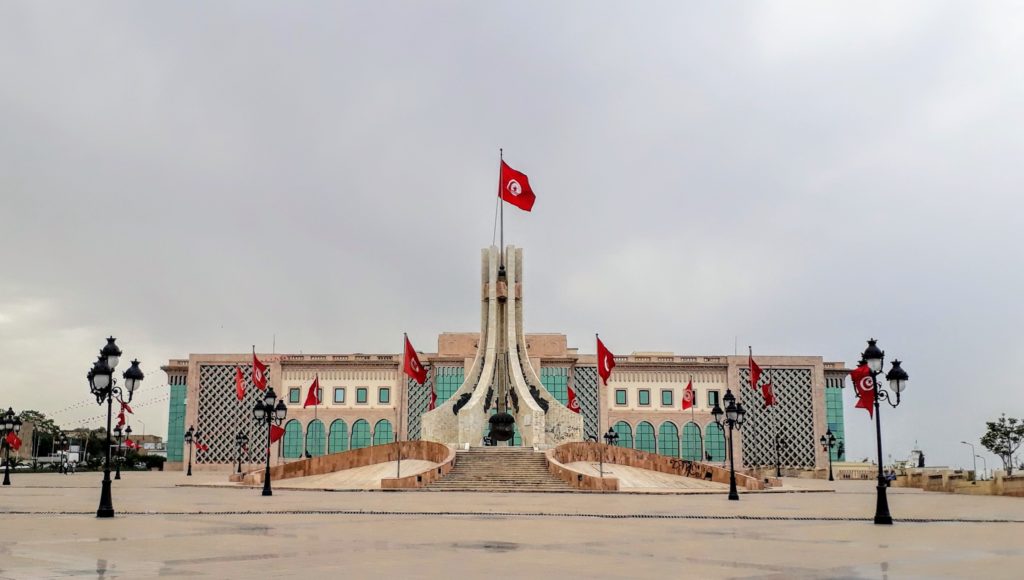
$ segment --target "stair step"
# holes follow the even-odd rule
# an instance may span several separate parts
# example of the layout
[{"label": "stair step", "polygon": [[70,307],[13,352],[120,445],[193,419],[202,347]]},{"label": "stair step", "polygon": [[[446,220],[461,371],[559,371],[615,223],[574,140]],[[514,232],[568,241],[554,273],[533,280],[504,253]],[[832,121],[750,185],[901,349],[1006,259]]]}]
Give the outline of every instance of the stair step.
[{"label": "stair step", "polygon": [[457,450],[455,466],[445,477],[428,485],[427,489],[451,491],[481,491],[504,492],[545,491],[565,491],[573,489],[563,481],[548,473],[546,456],[529,448],[487,447],[475,447],[468,450]]}]

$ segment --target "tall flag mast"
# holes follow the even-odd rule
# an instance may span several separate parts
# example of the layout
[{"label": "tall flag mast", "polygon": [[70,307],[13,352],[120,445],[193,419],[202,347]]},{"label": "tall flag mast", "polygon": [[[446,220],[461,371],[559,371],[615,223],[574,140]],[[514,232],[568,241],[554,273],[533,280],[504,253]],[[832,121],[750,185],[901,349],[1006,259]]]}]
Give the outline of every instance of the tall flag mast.
[{"label": "tall flag mast", "polygon": [[[421,385],[425,383],[427,379],[427,372],[421,363],[417,353],[411,344],[406,333],[403,333],[404,338],[403,357],[402,369],[405,374]],[[401,461],[401,442],[399,437],[401,429],[401,414],[399,413],[396,421],[398,424],[398,434],[396,434],[396,441],[398,444],[398,454],[397,477],[400,477]],[[431,410],[436,399],[432,388],[431,397]],[[398,412],[396,405],[396,413]]]},{"label": "tall flag mast", "polygon": [[[532,210],[536,197],[529,183],[527,175],[512,168],[503,161],[503,149],[499,149],[499,177],[498,196],[501,200],[511,204],[527,212]],[[501,265],[504,266],[503,215],[504,204],[500,204],[500,217],[501,221],[500,238],[500,254],[502,258]]]}]

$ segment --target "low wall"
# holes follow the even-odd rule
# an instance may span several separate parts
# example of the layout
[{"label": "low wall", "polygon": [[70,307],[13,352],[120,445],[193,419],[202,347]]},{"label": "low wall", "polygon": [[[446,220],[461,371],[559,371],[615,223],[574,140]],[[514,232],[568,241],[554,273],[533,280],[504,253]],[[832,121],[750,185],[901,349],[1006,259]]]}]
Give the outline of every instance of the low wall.
[{"label": "low wall", "polygon": [[[591,462],[600,462],[602,455],[605,463],[622,465],[665,473],[728,484],[730,479],[730,471],[719,466],[685,460],[636,450],[591,442],[574,442],[561,445],[547,452],[549,471],[573,487],[580,489],[605,490],[611,491],[620,489],[616,478],[602,478],[585,475],[568,468],[564,464],[580,461]],[[766,487],[764,482],[757,478],[737,472],[736,476],[737,486],[750,490],[762,490]]]},{"label": "low wall", "polygon": [[[323,474],[385,462],[397,461],[400,444],[403,459],[419,459],[441,464],[439,473],[437,467],[401,478],[384,478],[381,482],[382,489],[402,489],[420,487],[446,473],[454,463],[454,450],[441,443],[417,440],[378,445],[291,462],[270,467],[270,476],[272,481]],[[240,479],[243,483],[249,485],[262,485],[264,476],[264,468],[244,474]],[[234,482],[240,478],[231,478]]]},{"label": "low wall", "polygon": [[993,479],[980,481],[974,481],[972,472],[946,470],[937,472],[913,471],[899,475],[892,484],[897,487],[908,487],[917,488],[927,491],[965,494],[972,495],[1000,495],[1020,497],[1024,497],[1024,476],[1017,476],[1007,477],[1001,472],[996,472]]}]

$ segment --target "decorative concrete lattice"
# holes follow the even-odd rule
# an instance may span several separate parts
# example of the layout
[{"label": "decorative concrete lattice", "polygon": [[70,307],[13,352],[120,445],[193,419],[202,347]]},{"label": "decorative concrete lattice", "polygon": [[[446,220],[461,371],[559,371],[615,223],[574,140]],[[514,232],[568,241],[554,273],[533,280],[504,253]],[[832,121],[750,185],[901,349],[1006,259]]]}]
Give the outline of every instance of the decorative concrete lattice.
[{"label": "decorative concrete lattice", "polygon": [[[432,368],[428,365],[424,365],[427,370],[427,378],[425,384],[419,384],[414,380],[407,377],[407,425],[408,440],[419,440],[421,436],[421,423],[422,415],[428,411],[431,390],[434,384],[435,371],[439,371],[441,367]],[[440,405],[444,402],[439,398],[436,405]]]},{"label": "decorative concrete lattice", "polygon": [[[265,461],[266,437],[266,425],[257,425],[253,419],[252,410],[256,402],[262,400],[263,393],[251,383],[251,365],[219,364],[204,364],[199,367],[198,423],[194,426],[201,434],[198,440],[210,448],[206,451],[193,451],[193,461],[197,463],[233,463],[238,461],[238,449],[234,438],[241,429],[249,438],[248,451],[243,450],[243,463],[259,463]],[[245,398],[241,401],[237,400],[235,384],[236,365],[241,367],[245,382]]]},{"label": "decorative concrete lattice", "polygon": [[600,439],[598,420],[599,409],[598,404],[598,378],[596,366],[576,366],[572,378],[572,386],[579,400],[584,421],[584,438],[594,437]]},{"label": "decorative concrete lattice", "polygon": [[[815,449],[811,371],[807,369],[772,369],[770,375],[768,369],[764,369],[757,392],[749,387],[749,368],[740,368],[740,382],[742,390],[742,400],[747,412],[746,422],[742,428],[743,460],[746,467],[771,466],[776,465],[775,434],[777,425],[779,440],[779,456],[783,467],[813,468],[815,464]],[[777,404],[766,409],[760,386],[769,382],[770,377]]]}]

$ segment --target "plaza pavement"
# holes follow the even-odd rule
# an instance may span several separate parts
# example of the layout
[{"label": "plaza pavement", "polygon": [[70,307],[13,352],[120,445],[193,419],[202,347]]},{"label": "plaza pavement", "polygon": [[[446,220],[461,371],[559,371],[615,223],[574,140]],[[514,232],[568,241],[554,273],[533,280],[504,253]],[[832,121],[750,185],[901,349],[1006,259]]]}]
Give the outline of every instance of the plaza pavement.
[{"label": "plaza pavement", "polygon": [[785,481],[789,490],[831,488],[835,493],[746,493],[735,503],[720,495],[471,493],[281,490],[266,499],[253,488],[182,487],[178,484],[223,481],[225,474],[128,473],[114,484],[115,519],[96,520],[100,474],[13,474],[13,486],[0,488],[0,578],[146,578],[163,576],[185,578],[533,578],[566,577],[623,578],[669,577],[814,578],[1019,578],[1024,576],[1024,498],[949,495],[891,488],[890,503],[897,525],[886,527],[870,524],[875,498],[873,482]]}]

